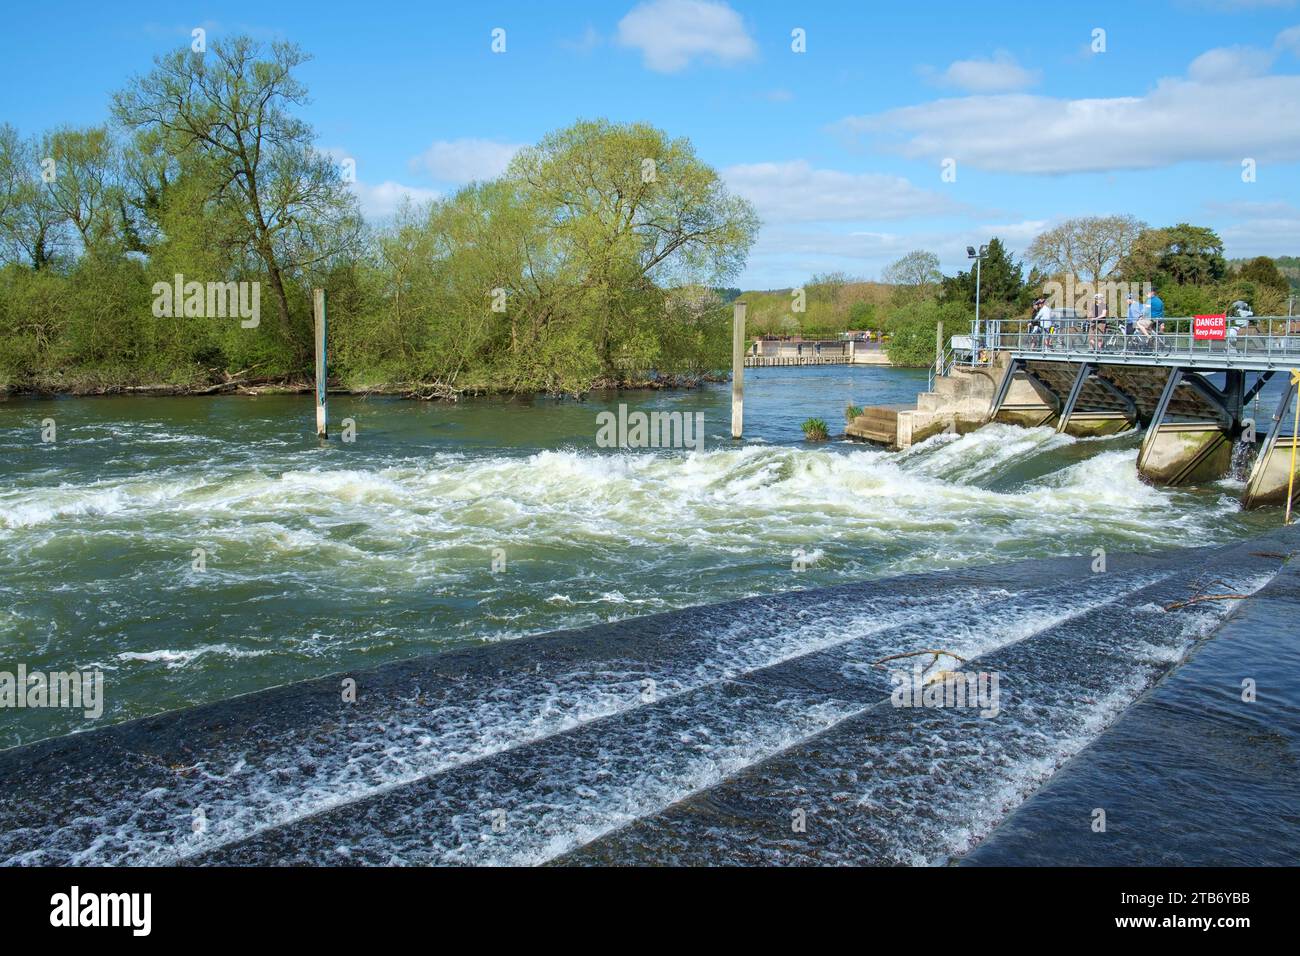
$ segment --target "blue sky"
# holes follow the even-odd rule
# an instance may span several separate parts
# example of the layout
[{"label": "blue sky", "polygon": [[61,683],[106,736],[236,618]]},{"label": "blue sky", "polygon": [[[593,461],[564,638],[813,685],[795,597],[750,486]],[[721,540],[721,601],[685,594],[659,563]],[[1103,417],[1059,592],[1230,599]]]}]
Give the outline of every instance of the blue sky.
[{"label": "blue sky", "polygon": [[[1131,213],[1157,226],[1187,220],[1219,228],[1231,255],[1300,255],[1300,6],[1293,0],[1181,0],[1076,4],[1034,3],[725,2],[709,0],[558,1],[550,3],[43,3],[11,6],[0,42],[0,116],[27,135],[55,125],[103,122],[111,93],[163,51],[189,42],[192,29],[294,40],[315,57],[300,73],[314,99],[307,112],[323,148],[356,160],[358,192],[370,216],[383,217],[403,194],[426,197],[449,192],[461,182],[497,173],[515,147],[580,118],[647,121],[693,142],[700,156],[757,205],[765,225],[740,284],[748,288],[797,285],[815,271],[839,270],[874,279],[890,261],[916,247],[938,253],[947,272],[964,266],[964,247],[997,234],[1016,251],[1056,219],[1081,214]],[[491,50],[493,29],[505,29],[505,53]],[[806,52],[791,50],[794,29],[805,31]],[[1242,181],[1244,160],[1254,160],[1254,182]]]}]

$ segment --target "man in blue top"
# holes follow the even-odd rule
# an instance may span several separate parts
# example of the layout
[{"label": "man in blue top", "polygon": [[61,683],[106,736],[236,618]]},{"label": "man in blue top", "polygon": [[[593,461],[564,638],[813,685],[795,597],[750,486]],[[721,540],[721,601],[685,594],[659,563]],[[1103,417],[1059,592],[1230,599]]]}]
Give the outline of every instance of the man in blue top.
[{"label": "man in blue top", "polygon": [[1133,335],[1136,323],[1142,315],[1142,308],[1134,295],[1131,292],[1127,297],[1126,334]]},{"label": "man in blue top", "polygon": [[1164,305],[1163,300],[1159,297],[1157,292],[1153,290],[1148,301],[1147,308],[1153,320],[1158,320],[1164,317]]}]

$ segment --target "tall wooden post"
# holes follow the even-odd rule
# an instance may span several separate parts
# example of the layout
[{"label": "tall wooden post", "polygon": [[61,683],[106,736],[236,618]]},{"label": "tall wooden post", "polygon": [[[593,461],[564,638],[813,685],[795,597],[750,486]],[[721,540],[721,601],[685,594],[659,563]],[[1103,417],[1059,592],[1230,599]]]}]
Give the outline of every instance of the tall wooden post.
[{"label": "tall wooden post", "polygon": [[936,363],[935,368],[936,378],[943,375],[944,354],[943,337],[943,322],[939,320],[936,330]]},{"label": "tall wooden post", "polygon": [[327,336],[326,296],[325,289],[315,288],[313,292],[315,339],[316,411],[316,428],[318,437],[327,438],[327,367],[326,358]]},{"label": "tall wooden post", "polygon": [[733,371],[732,394],[732,418],[731,433],[733,439],[741,439],[743,430],[743,379],[746,303],[737,301],[734,305],[733,322]]}]

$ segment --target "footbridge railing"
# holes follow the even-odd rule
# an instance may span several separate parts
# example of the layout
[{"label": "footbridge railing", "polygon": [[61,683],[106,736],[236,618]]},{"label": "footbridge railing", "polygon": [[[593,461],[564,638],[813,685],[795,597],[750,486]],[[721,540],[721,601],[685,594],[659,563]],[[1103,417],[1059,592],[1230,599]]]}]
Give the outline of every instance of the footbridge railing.
[{"label": "footbridge railing", "polygon": [[1221,316],[1164,318],[1151,328],[1130,328],[1126,323],[1113,320],[1055,320],[1047,324],[1020,320],[989,323],[974,336],[986,358],[990,353],[1007,352],[1016,358],[1032,358],[1071,362],[1103,360],[1108,363],[1172,367],[1197,367],[1213,369],[1271,369],[1300,365],[1300,318],[1280,317],[1256,317],[1226,320]]}]

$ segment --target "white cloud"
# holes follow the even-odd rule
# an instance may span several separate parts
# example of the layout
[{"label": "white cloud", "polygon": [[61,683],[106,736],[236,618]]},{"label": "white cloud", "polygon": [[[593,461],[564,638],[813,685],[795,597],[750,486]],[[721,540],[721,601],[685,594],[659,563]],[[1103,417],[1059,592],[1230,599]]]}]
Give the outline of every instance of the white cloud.
[{"label": "white cloud", "polygon": [[1275,46],[1280,49],[1287,49],[1300,56],[1300,26],[1295,26],[1286,29],[1279,33],[1275,41]]},{"label": "white cloud", "polygon": [[561,41],[561,46],[578,53],[586,54],[601,46],[604,41],[601,35],[590,23],[585,29],[582,35],[576,39]]},{"label": "white cloud", "polygon": [[1262,201],[1212,201],[1205,204],[1210,213],[1225,220],[1235,220],[1226,225],[1216,224],[1229,258],[1263,256],[1294,255],[1300,248],[1300,208],[1285,200]]},{"label": "white cloud", "polygon": [[1039,76],[1038,72],[1024,68],[1007,51],[997,51],[992,58],[955,61],[943,72],[934,76],[935,81],[943,86],[956,88],[973,93],[993,93],[1023,90],[1037,83]]},{"label": "white cloud", "polygon": [[792,227],[764,228],[749,258],[746,273],[738,282],[745,287],[776,287],[782,284],[797,285],[816,272],[842,270],[854,275],[869,278],[878,277],[889,264],[911,251],[923,248],[938,255],[946,275],[969,268],[965,250],[967,245],[980,245],[996,235],[1017,258],[1031,240],[1049,225],[1046,220],[1026,220],[1017,222],[979,224],[954,230],[886,231],[807,229]]},{"label": "white cloud", "polygon": [[436,190],[414,186],[408,186],[389,180],[373,186],[360,181],[353,182],[350,186],[358,198],[363,214],[370,220],[382,219],[392,215],[399,209],[404,199],[408,199],[415,204],[431,201],[440,197],[441,193]]},{"label": "white cloud", "polygon": [[738,13],[725,3],[708,0],[651,0],[632,9],[618,24],[617,40],[620,45],[641,50],[646,67],[657,72],[672,73],[684,69],[696,58],[711,59],[728,65],[752,59],[757,55],[757,47]]},{"label": "white cloud", "polygon": [[[1276,55],[1266,50],[1238,46],[1212,49],[1198,56],[1189,66],[1186,77],[1163,79],[1143,95],[1087,99],[1069,99],[1023,94],[977,95],[949,98],[868,115],[848,117],[832,127],[852,135],[876,135],[884,146],[910,157],[938,160],[952,158],[960,165],[999,172],[1049,174],[1162,168],[1189,161],[1239,162],[1246,157],[1280,163],[1300,160],[1300,76],[1265,74]],[[1273,42],[1276,50],[1300,44],[1300,26],[1281,31]]]},{"label": "white cloud", "polygon": [[523,145],[474,138],[436,141],[426,150],[411,161],[412,169],[425,172],[438,181],[461,184],[477,180],[493,179],[503,173],[514,155]]},{"label": "white cloud", "polygon": [[1273,62],[1273,53],[1244,45],[1211,49],[1194,59],[1188,69],[1188,78],[1198,83],[1228,82],[1262,75],[1267,73]]},{"label": "white cloud", "polygon": [[959,165],[1003,172],[1050,174],[1164,167],[1187,161],[1239,161],[1244,157],[1274,161],[1300,160],[1300,124],[1294,120],[1300,108],[1300,76],[1264,76],[1205,83],[1182,79],[1164,80],[1144,96],[1073,100],[1020,94],[952,98],[841,121],[837,127],[850,133],[877,135],[908,157],[933,159],[955,158]]},{"label": "white cloud", "polygon": [[753,202],[764,222],[861,221],[893,220],[919,216],[951,214],[965,208],[942,194],[918,188],[905,178],[875,173],[851,173],[812,167],[807,161],[734,165],[723,170],[723,177],[732,190]]}]

